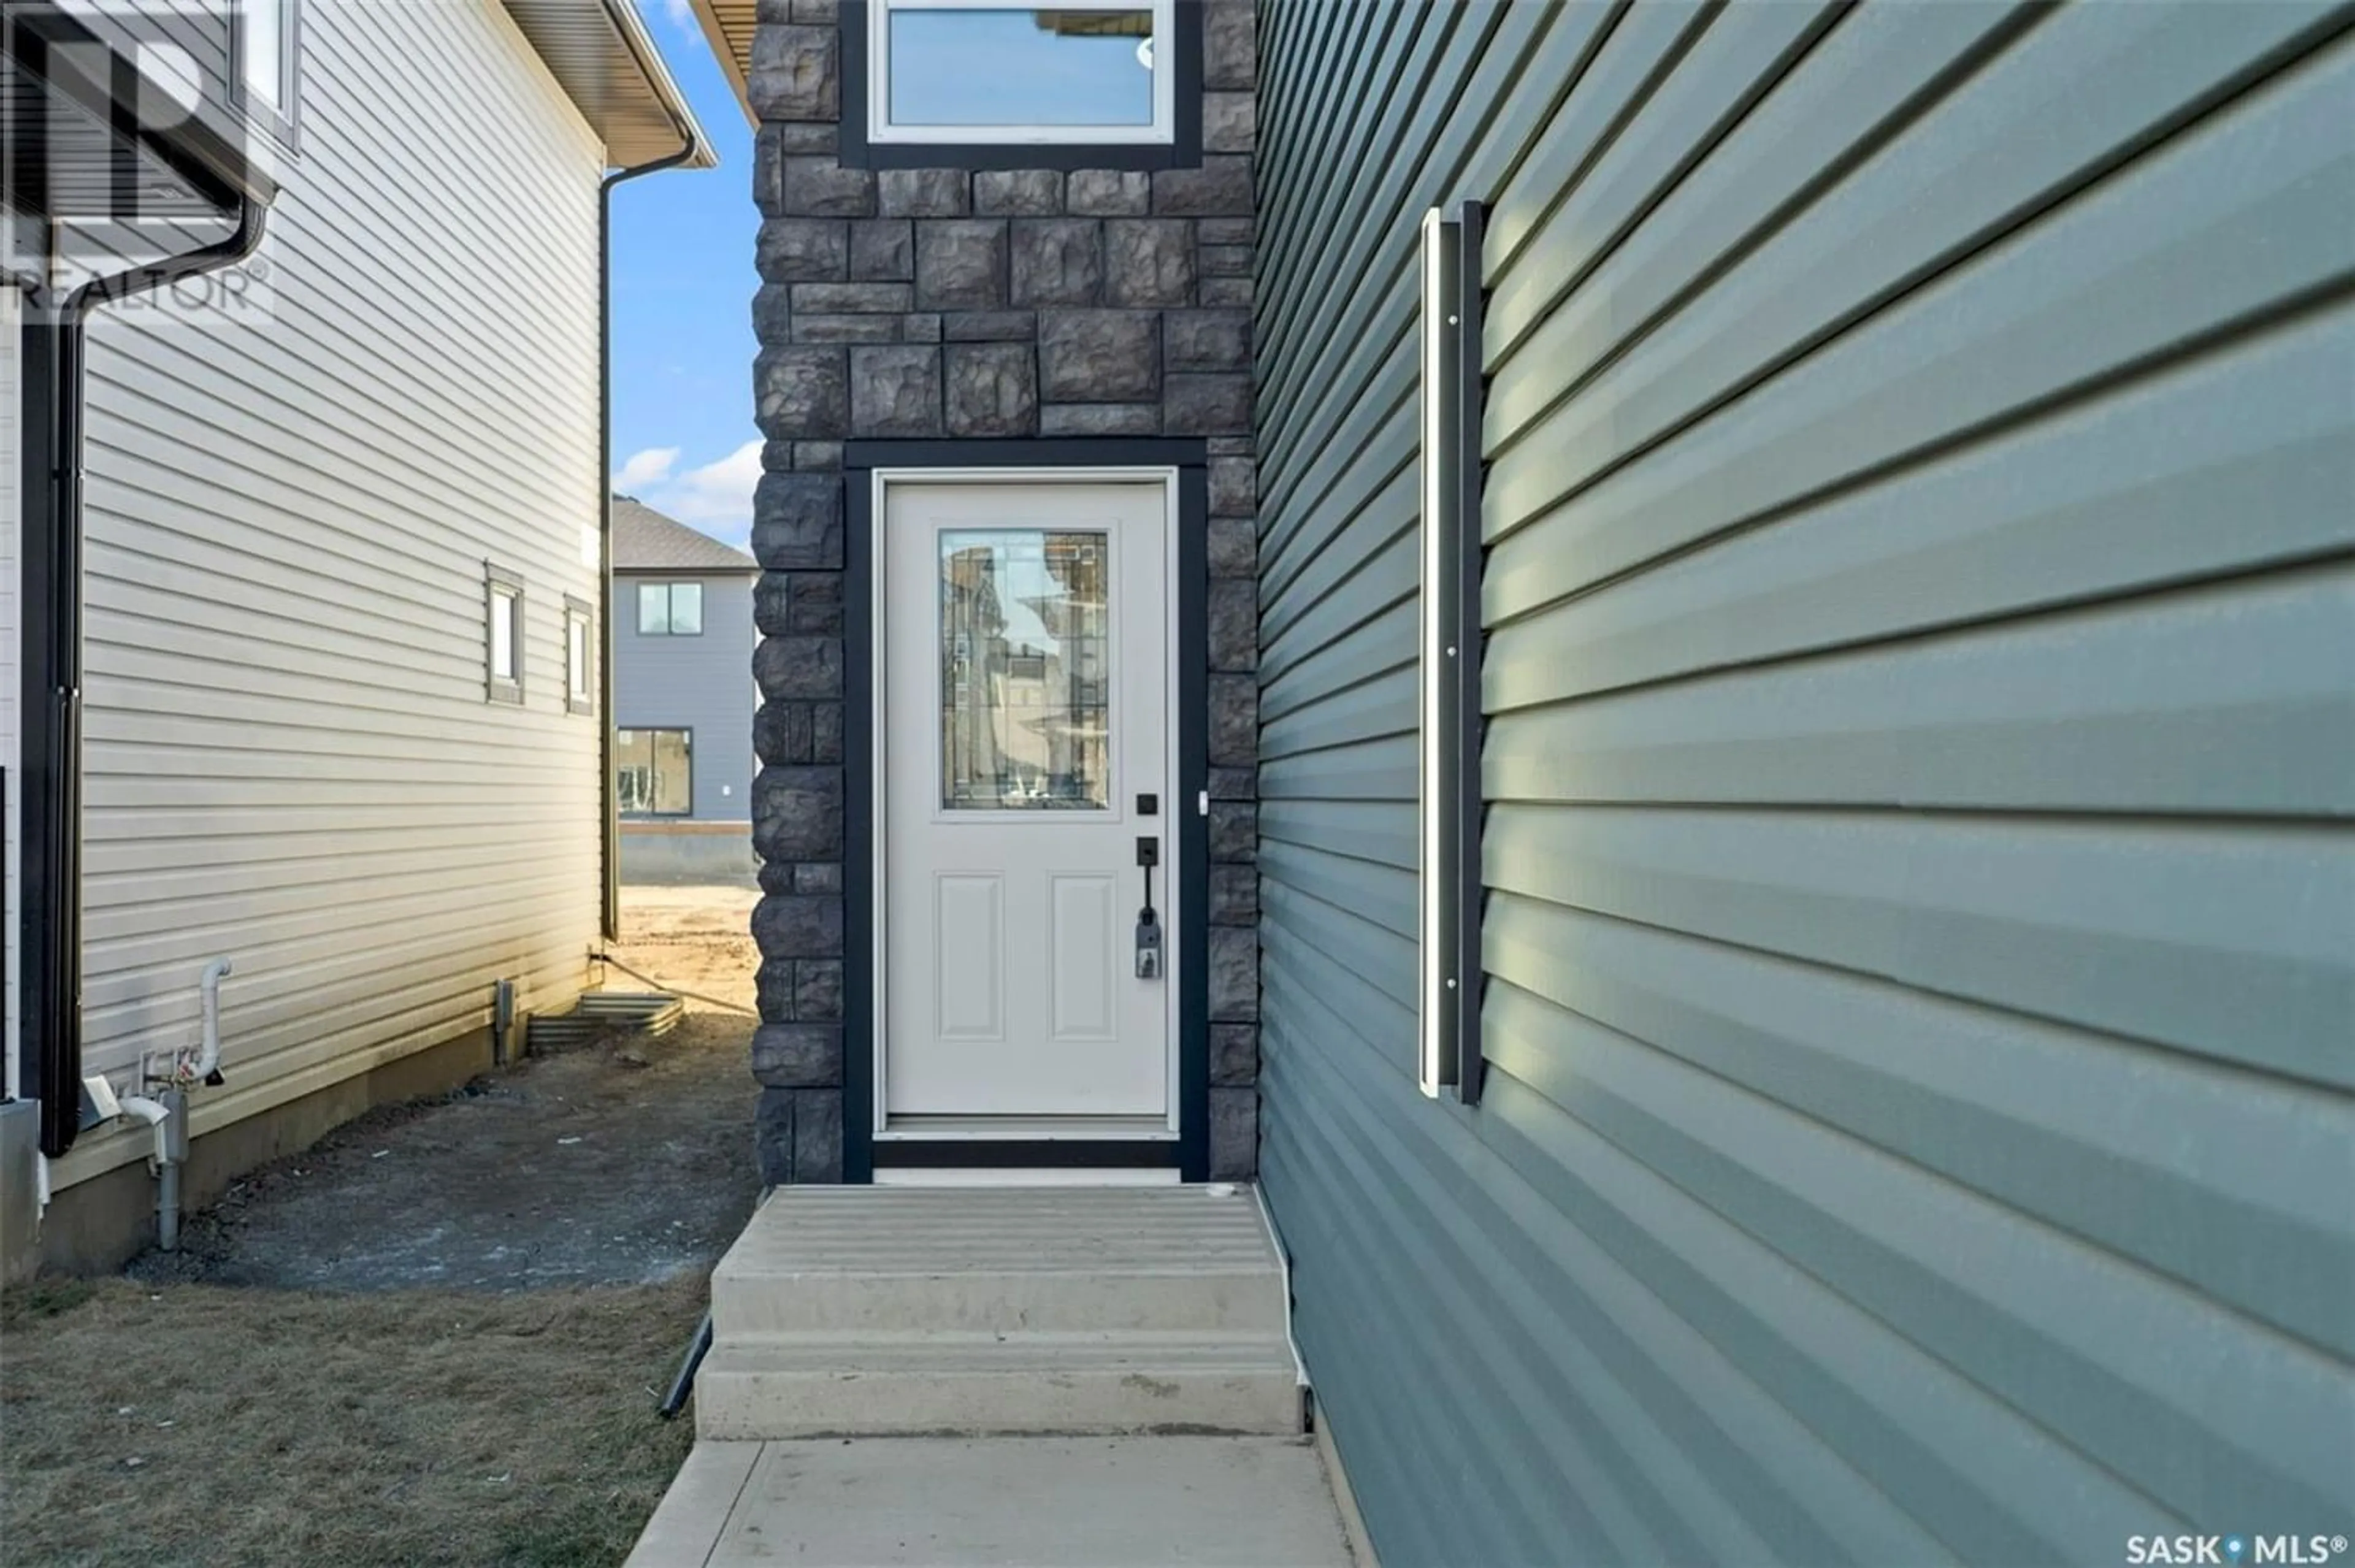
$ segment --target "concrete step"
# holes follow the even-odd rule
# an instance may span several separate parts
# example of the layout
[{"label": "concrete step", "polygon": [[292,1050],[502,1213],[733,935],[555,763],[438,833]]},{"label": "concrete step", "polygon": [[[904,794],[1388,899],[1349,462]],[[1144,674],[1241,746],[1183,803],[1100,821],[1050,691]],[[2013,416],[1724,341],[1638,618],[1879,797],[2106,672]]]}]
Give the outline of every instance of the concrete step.
[{"label": "concrete step", "polygon": [[789,1339],[810,1334],[1018,1333],[1283,1334],[1286,1310],[1280,1268],[1251,1192],[1214,1189],[922,1189],[787,1188],[773,1194],[714,1272],[713,1311],[717,1344]]},{"label": "concrete step", "polygon": [[1283,1335],[1120,1335],[904,1336],[868,1340],[825,1337],[801,1340],[719,1341],[699,1371],[695,1398],[698,1438],[721,1440],[876,1435],[1018,1434],[1204,1434],[1296,1435],[1303,1430],[1302,1399],[1289,1347]]}]

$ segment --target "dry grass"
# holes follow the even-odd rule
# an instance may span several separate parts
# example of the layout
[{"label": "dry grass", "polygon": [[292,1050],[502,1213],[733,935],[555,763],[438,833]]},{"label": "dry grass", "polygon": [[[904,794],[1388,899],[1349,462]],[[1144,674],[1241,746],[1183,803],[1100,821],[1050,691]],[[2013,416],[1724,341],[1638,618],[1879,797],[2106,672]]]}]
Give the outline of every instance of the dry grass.
[{"label": "dry grass", "polygon": [[[10,1568],[407,1568],[407,1564],[585,1568],[623,1560],[691,1446],[691,1422],[660,1423],[653,1412],[702,1310],[704,1264],[671,1284],[468,1292],[413,1288],[326,1295],[269,1283],[309,1283],[326,1261],[371,1283],[501,1271],[484,1260],[504,1247],[522,1277],[564,1272],[565,1246],[588,1243],[626,1279],[675,1253],[716,1255],[751,1201],[744,1019],[703,1010],[625,1072],[610,1052],[536,1062],[500,1080],[505,1097],[382,1114],[281,1165],[246,1179],[238,1203],[194,1221],[186,1259],[250,1278],[249,1285],[50,1279],[0,1298],[0,1563]],[[628,962],[665,981],[749,1005],[758,960],[746,931],[755,890],[627,890]]]},{"label": "dry grass", "polygon": [[579,1568],[622,1560],[690,1446],[689,1422],[659,1423],[653,1409],[702,1309],[698,1277],[664,1285],[497,1296],[438,1292],[339,1296],[186,1285],[154,1288],[120,1280],[41,1282],[0,1304],[0,1557],[12,1565],[236,1564],[256,1568],[495,1563]]}]

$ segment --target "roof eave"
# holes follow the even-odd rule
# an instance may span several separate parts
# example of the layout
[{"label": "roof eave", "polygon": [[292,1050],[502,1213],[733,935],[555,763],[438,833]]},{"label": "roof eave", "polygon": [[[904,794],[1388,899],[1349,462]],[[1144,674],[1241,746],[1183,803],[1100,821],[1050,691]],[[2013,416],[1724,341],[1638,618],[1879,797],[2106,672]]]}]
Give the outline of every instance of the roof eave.
[{"label": "roof eave", "polygon": [[506,12],[589,123],[605,142],[608,167],[627,168],[669,160],[687,151],[678,167],[716,167],[718,156],[632,0],[503,0]]},{"label": "roof eave", "polygon": [[692,0],[693,7],[705,37],[732,87],[739,106],[749,123],[758,130],[759,120],[750,102],[749,72],[752,34],[757,23],[754,0]]}]

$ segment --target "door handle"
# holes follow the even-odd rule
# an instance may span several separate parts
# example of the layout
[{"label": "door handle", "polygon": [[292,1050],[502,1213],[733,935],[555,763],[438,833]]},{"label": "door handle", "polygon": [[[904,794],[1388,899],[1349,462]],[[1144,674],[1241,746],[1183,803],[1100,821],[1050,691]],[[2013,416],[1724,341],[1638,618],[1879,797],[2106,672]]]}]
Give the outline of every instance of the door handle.
[{"label": "door handle", "polygon": [[1156,837],[1142,836],[1136,839],[1136,857],[1143,881],[1144,901],[1135,928],[1135,975],[1139,979],[1157,979],[1162,977],[1162,930],[1153,901],[1152,875],[1158,859],[1159,840]]}]

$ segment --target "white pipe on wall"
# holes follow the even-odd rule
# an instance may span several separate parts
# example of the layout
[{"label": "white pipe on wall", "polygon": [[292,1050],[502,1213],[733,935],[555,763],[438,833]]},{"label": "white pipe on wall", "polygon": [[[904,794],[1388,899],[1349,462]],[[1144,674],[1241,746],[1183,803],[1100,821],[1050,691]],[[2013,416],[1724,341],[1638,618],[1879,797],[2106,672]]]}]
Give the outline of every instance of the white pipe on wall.
[{"label": "white pipe on wall", "polygon": [[202,1023],[202,1040],[199,1059],[195,1067],[195,1075],[205,1083],[218,1084],[221,1081],[218,1070],[220,1041],[218,1018],[220,980],[234,972],[232,963],[228,957],[216,957],[206,965],[200,980]]},{"label": "white pipe on wall", "polygon": [[159,1181],[157,1212],[158,1245],[166,1252],[176,1250],[178,1221],[178,1168],[172,1157],[170,1109],[160,1101],[142,1095],[123,1095],[118,1102],[123,1114],[146,1122],[154,1130],[155,1143],[154,1157]]}]

